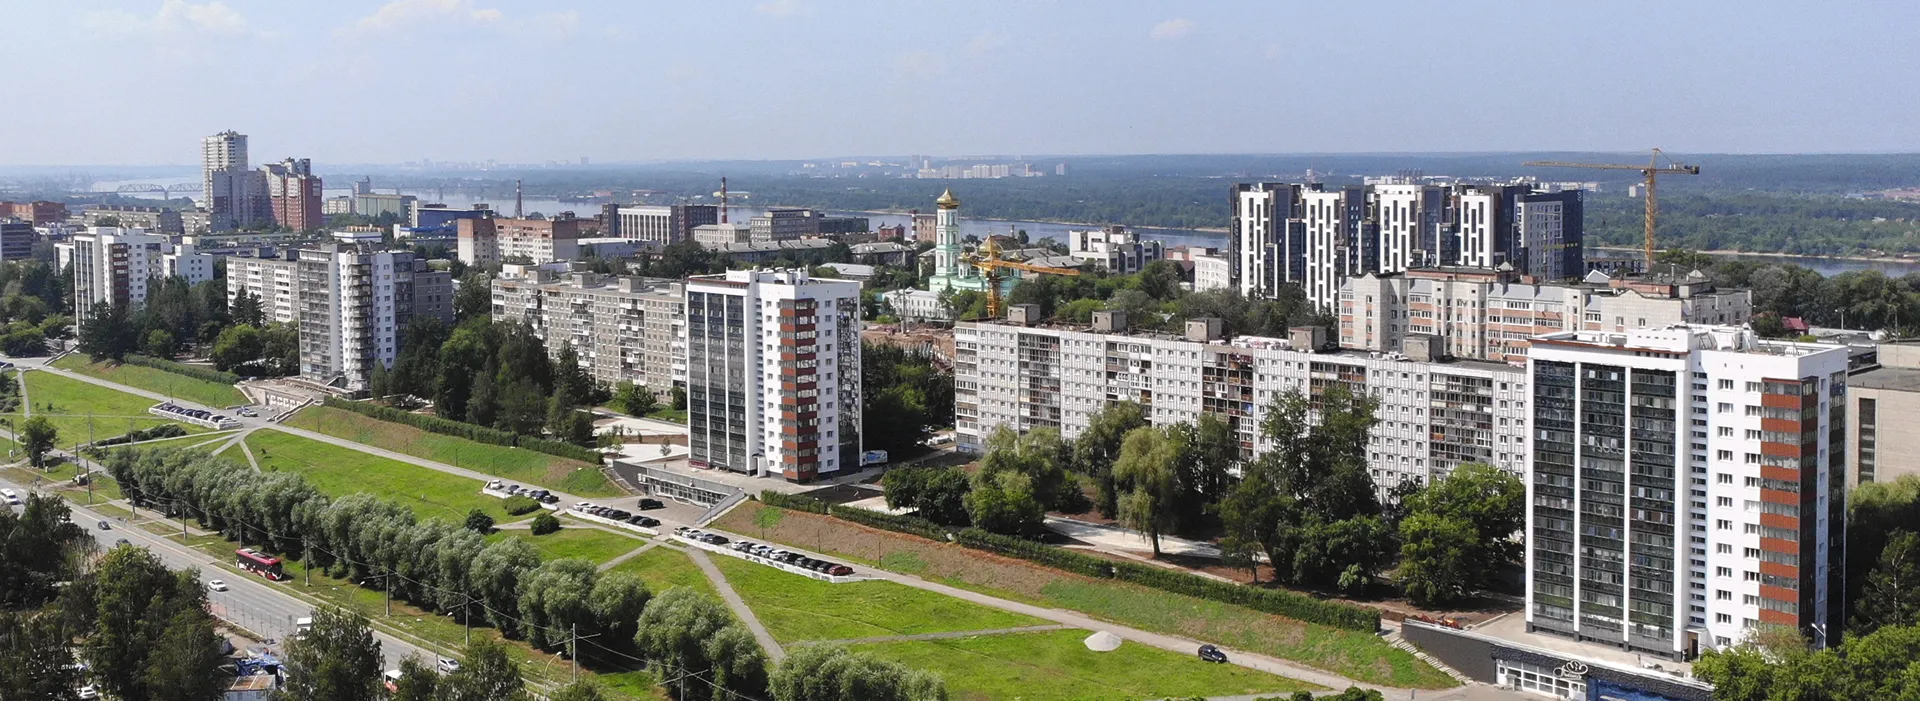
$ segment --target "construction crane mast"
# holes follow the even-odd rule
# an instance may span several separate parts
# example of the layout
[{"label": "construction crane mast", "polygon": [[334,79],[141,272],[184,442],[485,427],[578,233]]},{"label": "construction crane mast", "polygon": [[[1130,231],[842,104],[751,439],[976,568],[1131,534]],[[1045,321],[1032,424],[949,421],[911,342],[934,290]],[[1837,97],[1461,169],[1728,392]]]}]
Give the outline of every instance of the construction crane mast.
[{"label": "construction crane mast", "polygon": [[1077,269],[1042,266],[1000,259],[1001,251],[990,236],[975,252],[967,257],[966,263],[982,271],[987,281],[987,315],[990,320],[1000,318],[1002,302],[999,286],[1006,270],[1015,270],[1039,274],[1077,276],[1081,273]]},{"label": "construction crane mast", "polygon": [[1521,165],[1532,167],[1561,167],[1606,170],[1634,170],[1642,173],[1645,183],[1645,219],[1644,252],[1646,269],[1650,272],[1654,269],[1656,220],[1657,212],[1656,188],[1657,176],[1661,174],[1697,175],[1701,172],[1699,166],[1674,163],[1669,159],[1667,166],[1661,166],[1660,162],[1664,154],[1659,148],[1653,148],[1649,164],[1644,166],[1629,164],[1602,164],[1554,161],[1529,161]]}]

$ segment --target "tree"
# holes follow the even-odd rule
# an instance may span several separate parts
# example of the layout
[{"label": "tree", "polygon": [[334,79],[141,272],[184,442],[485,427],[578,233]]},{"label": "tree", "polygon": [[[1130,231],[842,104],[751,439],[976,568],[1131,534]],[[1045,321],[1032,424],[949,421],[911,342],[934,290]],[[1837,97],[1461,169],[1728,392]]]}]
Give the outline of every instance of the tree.
[{"label": "tree", "polygon": [[545,535],[556,532],[562,528],[561,523],[551,513],[543,512],[533,518],[529,526],[530,531],[534,536]]},{"label": "tree", "polygon": [[72,665],[73,655],[69,647],[76,636],[68,629],[66,617],[58,610],[37,612],[0,611],[0,640],[6,641],[7,655],[0,655],[0,687],[23,699],[65,699],[79,683],[78,670]]},{"label": "tree", "polygon": [[685,389],[679,385],[675,385],[671,391],[671,405],[674,410],[679,411],[683,411],[687,409],[687,395]]},{"label": "tree", "polygon": [[882,480],[889,509],[913,508],[919,517],[938,523],[953,525],[967,525],[968,519],[965,499],[971,487],[968,476],[960,469],[944,467],[910,466],[888,470]]},{"label": "tree", "polygon": [[143,694],[122,696],[128,699],[145,698],[157,701],[215,701],[223,698],[232,679],[219,668],[227,662],[221,646],[222,638],[214,629],[213,618],[203,610],[196,608],[180,608],[174,612],[153,644],[144,674]]},{"label": "tree", "polygon": [[989,474],[976,473],[972,479],[972,485],[964,500],[969,519],[975,525],[991,532],[1014,535],[1023,535],[1036,531],[1044,521],[1046,509],[1035,496],[1031,476],[1020,472],[1007,471]]},{"label": "tree", "polygon": [[593,620],[588,599],[595,584],[596,570],[593,562],[582,558],[562,558],[545,562],[525,577],[517,607],[526,627],[525,632],[528,643],[536,647],[551,649],[566,641],[561,636],[584,622],[592,632]]},{"label": "tree", "polygon": [[126,354],[133,351],[139,343],[138,328],[133,324],[125,307],[102,302],[93,305],[86,320],[80,325],[78,349],[98,359],[122,360]]},{"label": "tree", "polygon": [[616,387],[613,399],[613,403],[623,412],[633,416],[645,416],[653,412],[657,405],[657,400],[651,390],[623,380]]},{"label": "tree", "polygon": [[1160,554],[1160,536],[1175,525],[1178,496],[1178,466],[1187,461],[1188,446],[1186,432],[1176,427],[1147,427],[1136,428],[1125,436],[1119,457],[1112,469],[1116,488],[1119,492],[1118,521],[1146,535],[1156,557]]},{"label": "tree", "polygon": [[617,571],[602,574],[594,584],[588,599],[588,607],[599,628],[615,641],[629,641],[636,633],[639,619],[652,596],[644,581],[631,572]]},{"label": "tree", "polygon": [[1846,495],[1848,509],[1845,543],[1847,600],[1857,602],[1864,599],[1864,588],[1877,561],[1895,532],[1914,529],[1913,524],[1920,523],[1920,475],[1903,475],[1895,480],[1859,484]]},{"label": "tree", "polygon": [[1782,626],[1771,629],[1756,629],[1756,635],[1736,647],[1707,650],[1693,665],[1694,676],[1715,686],[1714,699],[1730,701],[1802,701],[1812,699],[1833,699],[1837,701],[1871,701],[1879,699],[1908,699],[1920,694],[1920,628],[1909,626],[1887,626],[1865,635],[1848,635],[1843,643],[1813,651],[1796,630]]},{"label": "tree", "polygon": [[470,510],[464,521],[464,527],[471,531],[482,534],[490,533],[495,525],[495,520],[483,510],[476,508]]},{"label": "tree", "polygon": [[74,579],[77,567],[94,543],[85,529],[71,522],[68,505],[58,496],[29,493],[18,514],[11,509],[0,509],[0,609],[23,609],[41,606],[57,596],[60,583]]},{"label": "tree", "polygon": [[[1512,538],[1524,523],[1525,487],[1518,477],[1485,464],[1469,463],[1458,466],[1434,484],[1405,494],[1397,508],[1405,513],[1400,525],[1403,582],[1419,604],[1447,602],[1487,585],[1501,563],[1511,562],[1520,555],[1520,544]],[[1456,526],[1463,526],[1470,538],[1459,542]],[[1447,557],[1459,558],[1459,562],[1442,562]]]},{"label": "tree", "polygon": [[559,689],[547,697],[548,701],[605,701],[605,697],[598,686],[590,681],[582,680],[568,685]]},{"label": "tree", "polygon": [[319,607],[314,611],[312,628],[304,635],[286,644],[285,656],[288,681],[283,691],[285,701],[374,701],[381,698],[380,674],[382,666],[381,645],[372,632],[368,620],[358,613],[335,607]]},{"label": "tree", "polygon": [[20,436],[21,442],[35,468],[46,468],[45,455],[54,448],[58,436],[58,429],[44,416],[35,416],[22,423]]},{"label": "tree", "polygon": [[518,666],[508,655],[504,643],[486,636],[481,636],[474,639],[464,650],[461,667],[440,681],[439,701],[523,701],[528,698]]},{"label": "tree", "polygon": [[495,626],[505,631],[516,630],[514,616],[518,602],[519,585],[526,573],[540,565],[540,557],[530,544],[519,538],[508,538],[488,545],[475,558],[469,570],[469,588],[487,610],[489,618]]},{"label": "tree", "polygon": [[247,292],[238,295],[234,298],[229,311],[233,323],[256,328],[264,325],[266,321],[260,298],[251,292]]},{"label": "tree", "polygon": [[132,701],[218,698],[225,685],[216,683],[220,658],[217,637],[206,614],[205,591],[192,571],[173,572],[164,567],[155,555],[144,549],[122,546],[109,552],[92,575],[70,588],[86,591],[80,598],[92,600],[93,633],[82,645],[82,651],[103,691],[115,697]]},{"label": "tree", "polygon": [[216,368],[222,370],[229,370],[255,362],[264,356],[264,342],[258,329],[248,325],[236,325],[223,330],[215,340],[210,356]]},{"label": "tree", "polygon": [[1411,514],[1401,525],[1401,538],[1403,542],[1399,572],[1403,589],[1416,605],[1424,606],[1454,600],[1465,595],[1474,582],[1473,570],[1485,564],[1472,559],[1478,548],[1477,537],[1470,522],[1462,518],[1427,512]]},{"label": "tree", "polygon": [[1066,467],[1071,463],[1072,448],[1061,439],[1058,431],[1050,428],[1038,429],[1019,435],[1005,426],[1001,426],[988,436],[986,453],[981,460],[981,468],[975,475],[976,483],[987,480],[1002,472],[1017,472],[1027,476],[1033,496],[1042,508],[1073,512],[1088,508],[1083,494]]},{"label": "tree", "polygon": [[[765,686],[764,653],[721,603],[706,594],[687,587],[676,587],[667,590],[648,603],[639,621],[635,644],[643,655],[661,665],[661,678],[673,679],[674,696],[682,701],[711,699],[718,701],[729,697],[728,690],[751,695],[759,693]],[[692,681],[694,677],[704,678],[707,683]]]},{"label": "tree", "polygon": [[398,669],[401,673],[400,677],[395,683],[395,690],[390,697],[390,701],[439,701],[438,689],[441,677],[434,668],[414,655],[410,655],[402,660]]},{"label": "tree", "polygon": [[773,674],[769,687],[774,701],[945,701],[948,697],[944,682],[936,675],[834,645],[811,645],[794,649],[780,664]]},{"label": "tree", "polygon": [[490,314],[492,305],[491,288],[492,276],[483,272],[474,272],[459,280],[454,298],[454,309],[456,322]]},{"label": "tree", "polygon": [[1076,471],[1095,478],[1099,487],[1095,503],[1101,514],[1110,518],[1116,516],[1118,495],[1115,489],[1111,472],[1114,462],[1118,459],[1123,440],[1129,431],[1147,425],[1144,409],[1140,404],[1130,401],[1109,402],[1093,416],[1074,445],[1073,464]]},{"label": "tree", "polygon": [[1869,633],[1882,627],[1920,625],[1920,534],[1909,531],[1895,531],[1880,554],[1878,564],[1868,576],[1861,597],[1856,605],[1854,628],[1859,633]]}]

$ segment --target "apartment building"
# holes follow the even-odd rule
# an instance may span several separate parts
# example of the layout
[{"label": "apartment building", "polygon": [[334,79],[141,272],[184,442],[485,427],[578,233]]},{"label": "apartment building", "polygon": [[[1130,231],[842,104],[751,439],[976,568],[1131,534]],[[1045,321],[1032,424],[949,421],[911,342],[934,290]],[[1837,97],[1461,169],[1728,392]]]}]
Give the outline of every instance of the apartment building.
[{"label": "apartment building", "polygon": [[14,261],[25,260],[32,257],[32,249],[39,240],[39,234],[31,221],[0,218],[0,261]]},{"label": "apartment building", "polygon": [[250,169],[247,136],[230,130],[203,138],[203,191],[204,207],[209,211],[209,228],[216,231],[245,228],[271,220],[266,173]]},{"label": "apartment building", "polygon": [[1427,267],[1510,267],[1544,280],[1557,280],[1584,273],[1581,190],[1536,190],[1526,184],[1422,184],[1390,179],[1378,184],[1332,188],[1316,184],[1260,183],[1235,185],[1231,191],[1232,206],[1230,275],[1236,288],[1249,297],[1272,297],[1284,283],[1302,286],[1309,300],[1323,309],[1336,310],[1337,296],[1346,279],[1367,274],[1392,273]]},{"label": "apartment building", "polygon": [[1764,341],[1743,326],[1674,326],[1625,331],[1565,331],[1536,337],[1529,360],[1534,418],[1527,462],[1526,628],[1676,658],[1690,658],[1701,650],[1740,644],[1762,625],[1794,626],[1820,645],[1837,644],[1843,621],[1844,448],[1848,353],[1844,346]]},{"label": "apartment building", "polygon": [[1847,412],[1846,483],[1849,490],[1865,483],[1894,481],[1906,475],[1920,475],[1920,433],[1907,433],[1903,418],[1920,415],[1920,346],[1908,343],[1877,344],[1875,362],[1855,369],[1848,379]]},{"label": "apartment building", "polygon": [[428,285],[450,291],[451,285],[432,278],[448,276],[445,272],[428,271],[411,251],[378,251],[370,247],[341,244],[327,244],[297,251],[295,289],[299,327],[301,375],[310,380],[355,392],[366,390],[375,366],[390,366],[401,349],[404,330],[416,314],[423,313],[452,318],[451,294],[424,303],[416,297],[416,277],[429,278]]},{"label": "apartment building", "polygon": [[299,320],[299,280],[297,250],[289,250],[295,258],[272,257],[245,258],[233,257],[228,259],[226,276],[229,308],[242,296],[251,295],[258,299],[266,321],[270,323],[293,323]]},{"label": "apartment building", "polygon": [[1339,290],[1340,347],[1359,350],[1401,352],[1408,337],[1439,336],[1444,340],[1444,355],[1497,362],[1524,363],[1533,335],[1561,331],[1625,331],[1632,328],[1686,324],[1738,325],[1749,322],[1752,313],[1751,292],[1743,289],[1719,290],[1705,275],[1668,269],[1652,275],[1609,276],[1596,270],[1577,283],[1530,283],[1509,265],[1498,268],[1415,268],[1400,273],[1364,275],[1347,279]]},{"label": "apartment building", "polygon": [[322,227],[324,223],[321,207],[324,198],[322,178],[312,174],[310,159],[287,158],[279,163],[265,164],[261,169],[266,181],[269,208],[273,223],[295,231],[314,231]]},{"label": "apartment building", "polygon": [[1135,233],[1121,226],[1109,226],[1100,230],[1069,230],[1069,255],[1076,261],[1092,264],[1096,267],[1114,274],[1128,274],[1137,273],[1149,263],[1163,258],[1165,253],[1163,244],[1159,241],[1139,239]]},{"label": "apartment building", "polygon": [[806,482],[858,467],[862,441],[859,282],[814,278],[799,270],[735,270],[722,275],[690,277],[686,283],[687,342],[686,363],[691,466]]},{"label": "apartment building", "polygon": [[119,205],[99,205],[83,210],[80,215],[83,226],[92,227],[101,226],[138,229],[160,235],[182,235],[185,231],[181,214],[174,209],[162,207]]},{"label": "apartment building", "polygon": [[1219,320],[1189,320],[1185,336],[1129,332],[1122,312],[1097,312],[1092,327],[1036,326],[1037,308],[1015,304],[1006,323],[961,322],[955,328],[956,439],[960,451],[981,453],[987,436],[1001,425],[1020,432],[1041,428],[1058,429],[1067,440],[1079,437],[1096,413],[1112,402],[1126,400],[1142,403],[1152,424],[1191,422],[1208,413],[1224,418],[1239,438],[1243,455],[1252,456],[1272,448],[1260,435],[1259,426],[1275,401],[1290,391],[1316,397],[1335,385],[1379,399],[1378,422],[1368,443],[1371,476],[1382,493],[1403,481],[1429,482],[1464,462],[1484,462],[1520,475],[1523,468],[1527,396],[1525,371],[1514,366],[1473,361],[1435,362],[1417,355],[1331,351],[1323,328],[1296,328],[1287,339],[1256,337],[1221,338]]},{"label": "apartment building", "polygon": [[567,212],[550,219],[484,218],[457,220],[457,255],[460,260],[468,264],[511,262],[541,263],[573,260],[579,257],[578,241],[581,237],[581,221]]},{"label": "apartment building", "polygon": [[40,200],[28,202],[12,202],[0,200],[0,219],[18,218],[37,226],[66,222],[70,214],[65,203]]},{"label": "apartment building", "polygon": [[518,279],[495,279],[492,284],[493,319],[528,323],[556,359],[564,347],[573,346],[580,363],[599,381],[612,385],[625,381],[660,392],[686,384],[687,364],[685,340],[685,289],[679,281],[630,277],[609,277],[587,272],[565,273],[549,269],[534,269]]},{"label": "apartment building", "polygon": [[1211,253],[1195,253],[1190,258],[1193,268],[1193,291],[1198,292],[1233,289],[1231,272],[1232,264],[1228,256]]},{"label": "apartment building", "polygon": [[144,304],[151,283],[177,273],[193,284],[212,279],[212,256],[194,252],[190,246],[177,252],[165,236],[148,234],[142,230],[92,226],[87,232],[74,235],[70,242],[69,264],[74,274],[74,317],[76,324],[90,318],[93,305],[103,302],[131,308]]},{"label": "apartment building", "polygon": [[616,209],[616,232],[620,238],[651,242],[664,246],[691,238],[696,227],[719,224],[719,207],[714,205],[679,204],[658,206],[621,206]]}]

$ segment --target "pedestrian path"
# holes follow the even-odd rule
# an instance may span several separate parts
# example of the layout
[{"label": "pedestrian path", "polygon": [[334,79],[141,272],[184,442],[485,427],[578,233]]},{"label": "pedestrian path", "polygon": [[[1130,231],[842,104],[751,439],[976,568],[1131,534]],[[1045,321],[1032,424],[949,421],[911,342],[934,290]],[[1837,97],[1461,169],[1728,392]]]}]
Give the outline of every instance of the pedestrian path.
[{"label": "pedestrian path", "polygon": [[774,639],[708,556],[706,552],[698,549],[690,549],[688,554],[705,574],[729,607],[747,626],[761,646],[768,654],[772,661],[777,662],[785,658],[785,650],[778,641]]},{"label": "pedestrian path", "polygon": [[896,635],[822,641],[810,641],[806,644],[852,645],[872,643],[918,641],[964,638],[968,637],[1062,630],[1071,628],[1062,624],[1040,625],[992,629]]},{"label": "pedestrian path", "polygon": [[602,572],[608,571],[622,563],[663,544],[663,540],[653,540],[635,549],[611,559],[599,565],[597,569]]}]

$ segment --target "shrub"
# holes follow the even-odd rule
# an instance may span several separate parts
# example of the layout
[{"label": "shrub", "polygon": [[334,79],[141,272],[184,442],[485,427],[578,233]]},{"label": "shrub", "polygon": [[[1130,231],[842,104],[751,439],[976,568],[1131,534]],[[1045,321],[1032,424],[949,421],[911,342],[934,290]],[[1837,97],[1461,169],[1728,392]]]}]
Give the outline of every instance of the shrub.
[{"label": "shrub", "polygon": [[513,495],[506,498],[503,503],[504,510],[511,515],[522,515],[541,509],[539,502],[529,497],[522,495]]},{"label": "shrub", "polygon": [[466,529],[483,534],[489,533],[494,525],[494,520],[490,515],[479,509],[472,509],[465,518],[464,525]]},{"label": "shrub", "polygon": [[123,435],[100,440],[94,444],[98,446],[106,446],[183,436],[188,434],[185,428],[176,424],[163,424],[145,429],[138,429]]},{"label": "shrub", "polygon": [[763,503],[774,506],[824,515],[828,513],[828,505],[823,501],[809,497],[788,494],[768,490],[761,492],[760,499]]},{"label": "shrub", "polygon": [[241,381],[240,377],[233,373],[180,363],[169,360],[134,354],[128,354],[124,359],[123,363],[145,367],[221,384],[232,385]]},{"label": "shrub", "polygon": [[530,532],[536,536],[554,533],[561,529],[561,525],[558,519],[549,513],[541,513],[533,518],[530,527]]},{"label": "shrub", "polygon": [[352,411],[375,419],[408,425],[425,431],[464,438],[478,442],[511,447],[517,447],[594,464],[601,464],[601,455],[591,449],[569,443],[519,435],[479,425],[422,414],[418,414],[371,403],[344,400],[336,397],[327,397],[324,406]]}]

